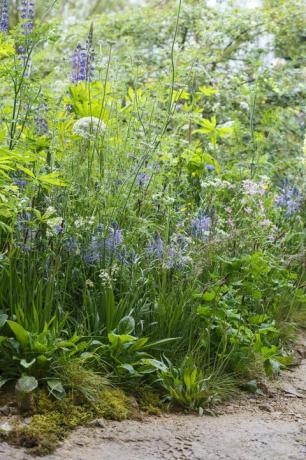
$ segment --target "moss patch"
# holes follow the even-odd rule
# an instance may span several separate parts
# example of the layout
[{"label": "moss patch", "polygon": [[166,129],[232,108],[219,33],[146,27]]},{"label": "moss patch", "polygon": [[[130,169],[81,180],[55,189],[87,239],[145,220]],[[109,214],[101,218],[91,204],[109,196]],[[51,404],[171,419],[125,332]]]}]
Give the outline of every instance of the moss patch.
[{"label": "moss patch", "polygon": [[145,388],[137,394],[137,399],[139,402],[139,406],[142,412],[147,415],[154,415],[158,416],[162,414],[165,410],[165,405],[161,402],[160,395],[159,393],[154,392],[148,388]]},{"label": "moss patch", "polygon": [[29,449],[30,453],[34,455],[45,455],[54,451],[60,441],[65,438],[70,431],[81,425],[85,425],[96,418],[101,418],[119,420],[139,417],[139,410],[134,400],[118,389],[107,389],[100,392],[98,398],[92,403],[85,402],[82,395],[74,393],[60,401],[51,399],[45,391],[40,391],[35,395],[26,409],[25,414],[31,417],[29,424],[25,425],[19,424],[9,433],[0,432],[0,438],[15,445]]}]

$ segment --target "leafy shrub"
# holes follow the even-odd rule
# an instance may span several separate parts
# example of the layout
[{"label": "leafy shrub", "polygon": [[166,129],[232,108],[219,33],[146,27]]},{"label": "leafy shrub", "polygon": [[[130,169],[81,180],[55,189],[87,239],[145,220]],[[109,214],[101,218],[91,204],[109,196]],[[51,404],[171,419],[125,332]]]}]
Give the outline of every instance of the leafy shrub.
[{"label": "leafy shrub", "polygon": [[[28,405],[43,386],[58,400],[77,394],[87,404],[94,404],[110,384],[133,394],[138,385],[187,409],[198,410],[233,395],[233,383],[255,378],[264,370],[271,377],[292,361],[290,342],[305,317],[303,252],[304,244],[303,70],[300,59],[302,46],[300,2],[267,1],[257,10],[239,10],[207,8],[206,2],[189,0],[175,7],[172,1],[155,8],[138,8],[97,16],[95,26],[83,21],[71,28],[43,12],[44,6],[41,1],[36,12],[44,21],[36,21],[32,9],[24,11],[18,20],[10,10],[10,25],[4,3],[1,7],[0,62],[0,329],[0,387],[13,382],[22,401]],[[63,418],[55,413],[54,431]],[[257,37],[266,38],[263,47]]]}]

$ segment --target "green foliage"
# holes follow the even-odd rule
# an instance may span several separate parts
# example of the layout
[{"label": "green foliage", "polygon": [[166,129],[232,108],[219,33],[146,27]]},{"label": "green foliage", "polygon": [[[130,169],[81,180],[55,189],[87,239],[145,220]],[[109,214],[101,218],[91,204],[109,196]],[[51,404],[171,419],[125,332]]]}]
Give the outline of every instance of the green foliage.
[{"label": "green foliage", "polygon": [[159,381],[166,391],[167,399],[187,409],[198,410],[208,406],[212,406],[234,395],[234,380],[229,377],[219,376],[213,372],[205,376],[204,372],[196,366],[192,358],[186,358],[182,364],[177,368],[170,364],[168,371],[161,371],[159,375]]},{"label": "green foliage", "polygon": [[[36,24],[30,37],[23,36],[21,23],[0,41],[0,388],[16,387],[21,408],[29,408],[43,387],[56,407],[49,417],[46,410],[36,410],[32,426],[12,435],[14,442],[47,451],[72,427],[90,420],[95,414],[122,419],[132,414],[131,401],[112,385],[136,394],[138,388],[186,409],[200,411],[233,395],[234,384],[244,382],[254,392],[254,382],[264,370],[270,378],[292,362],[291,341],[306,315],[304,255],[304,186],[305,182],[303,70],[301,60],[303,45],[301,2],[265,1],[262,8],[237,10],[208,8],[205,1],[184,1],[179,14],[174,1],[97,16],[93,27],[83,19],[72,27],[48,14],[48,24]],[[67,83],[66,77],[71,73],[69,58],[78,42],[83,42],[87,73],[93,51],[96,65],[91,75],[79,75],[80,82]],[[71,394],[81,399],[66,420]],[[43,1],[38,6],[38,15],[45,19]],[[40,436],[42,430],[49,433],[51,445]],[[159,404],[147,402],[151,411]],[[83,17],[91,14],[88,5]]]}]

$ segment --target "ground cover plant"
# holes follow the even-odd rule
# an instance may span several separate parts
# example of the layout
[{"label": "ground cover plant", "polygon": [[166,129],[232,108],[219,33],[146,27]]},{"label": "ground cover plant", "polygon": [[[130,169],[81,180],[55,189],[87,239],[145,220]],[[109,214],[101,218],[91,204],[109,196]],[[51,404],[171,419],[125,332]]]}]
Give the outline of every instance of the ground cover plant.
[{"label": "ground cover plant", "polygon": [[[259,392],[262,374],[272,377],[295,360],[291,345],[297,330],[305,322],[304,229],[304,171],[305,167],[303,61],[305,42],[301,1],[264,1],[261,8],[249,10],[226,6],[210,7],[203,1],[166,2],[99,14],[95,5],[88,9],[88,18],[69,22],[61,10],[61,2],[0,1],[0,386],[3,392],[14,391],[21,410],[36,415],[46,431],[46,413],[53,407],[52,434],[56,440],[76,423],[83,423],[100,414],[121,419],[136,414],[134,397],[140,406],[156,412],[161,404],[199,412],[234,395],[238,387]],[[36,417],[32,431],[14,433],[11,440],[46,451],[54,445],[42,442]],[[76,408],[67,422],[67,406]]]}]

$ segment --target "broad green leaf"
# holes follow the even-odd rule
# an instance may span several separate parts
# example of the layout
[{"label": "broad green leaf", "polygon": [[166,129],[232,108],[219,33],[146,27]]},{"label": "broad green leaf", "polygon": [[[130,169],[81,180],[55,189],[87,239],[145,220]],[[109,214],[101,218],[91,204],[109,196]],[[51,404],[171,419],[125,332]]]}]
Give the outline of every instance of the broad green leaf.
[{"label": "broad green leaf", "polygon": [[63,187],[67,186],[67,183],[60,177],[60,173],[56,172],[51,173],[46,175],[37,176],[37,180],[43,184],[56,186]]},{"label": "broad green leaf", "polygon": [[149,339],[150,338],[144,337],[142,338],[140,338],[134,341],[132,345],[129,347],[129,351],[131,352],[134,351],[143,350],[143,348],[147,343]]},{"label": "broad green leaf", "polygon": [[15,54],[15,50],[13,44],[10,42],[5,42],[4,44],[0,38],[0,60],[13,56]]},{"label": "broad green leaf", "polygon": [[125,363],[118,366],[118,367],[126,370],[130,373],[129,374],[133,375],[138,374],[132,365]]},{"label": "broad green leaf", "polygon": [[1,376],[0,377],[0,389],[10,380]]},{"label": "broad green leaf", "polygon": [[19,164],[17,166],[19,170],[21,170],[23,172],[28,176],[34,179],[35,179],[35,176],[33,172],[29,169]]},{"label": "broad green leaf", "polygon": [[9,320],[7,322],[13,333],[15,334],[16,338],[21,345],[25,347],[26,346],[29,344],[29,332],[24,329],[21,325],[13,321]]},{"label": "broad green leaf", "polygon": [[151,358],[144,358],[139,361],[139,363],[142,365],[151,367],[153,371],[155,370],[159,370],[165,372],[169,369],[168,368],[164,362]]},{"label": "broad green leaf", "polygon": [[35,390],[38,386],[38,382],[36,378],[32,376],[28,376],[24,375],[17,381],[16,387],[16,391],[22,393],[29,393]]},{"label": "broad green leaf", "polygon": [[208,97],[213,95],[217,93],[217,90],[209,86],[201,86],[200,88],[199,86],[199,91],[203,94]]},{"label": "broad green leaf", "polygon": [[62,399],[65,397],[66,393],[61,381],[58,379],[48,379],[47,381],[47,385],[50,392],[56,399]]},{"label": "broad green leaf", "polygon": [[118,335],[112,332],[108,334],[108,338],[111,344],[115,346],[119,345],[119,344],[123,345],[122,344],[133,342],[138,339],[133,336],[125,334]]},{"label": "broad green leaf", "polygon": [[134,331],[135,327],[135,321],[133,317],[129,316],[124,316],[120,321],[117,330],[118,334],[130,334]]},{"label": "broad green leaf", "polygon": [[1,313],[0,314],[0,328],[1,328],[6,324],[8,317],[8,315]]},{"label": "broad green leaf", "polygon": [[27,369],[28,368],[30,368],[36,361],[35,357],[31,362],[28,362],[24,359],[21,360],[20,363],[21,366]]}]

